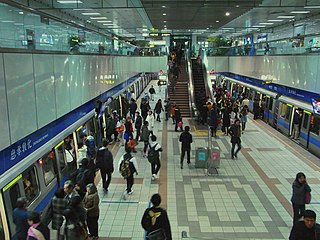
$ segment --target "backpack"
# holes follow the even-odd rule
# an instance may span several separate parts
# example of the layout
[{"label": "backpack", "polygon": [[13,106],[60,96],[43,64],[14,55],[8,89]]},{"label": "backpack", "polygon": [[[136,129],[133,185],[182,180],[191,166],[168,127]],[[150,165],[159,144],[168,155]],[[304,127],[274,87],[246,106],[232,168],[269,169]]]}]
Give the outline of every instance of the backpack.
[{"label": "backpack", "polygon": [[149,146],[148,154],[147,156],[148,160],[150,163],[154,163],[159,157],[159,152],[155,150],[155,149],[158,144],[159,143],[155,144],[152,148],[150,144]]},{"label": "backpack", "polygon": [[120,170],[119,168],[122,177],[126,179],[132,175],[132,173],[130,167],[130,159],[132,158],[131,154],[125,154],[123,159],[120,165]]},{"label": "backpack", "polygon": [[101,169],[106,169],[108,171],[112,171],[113,173],[113,157],[111,153],[108,149],[102,149],[104,150],[100,150],[97,152],[96,163],[96,167]]},{"label": "backpack", "polygon": [[86,180],[88,173],[89,175],[89,170],[87,169],[79,169],[79,171],[76,176],[75,181],[75,183],[79,185],[80,187],[84,187],[82,186],[85,182],[86,183],[87,178]]}]

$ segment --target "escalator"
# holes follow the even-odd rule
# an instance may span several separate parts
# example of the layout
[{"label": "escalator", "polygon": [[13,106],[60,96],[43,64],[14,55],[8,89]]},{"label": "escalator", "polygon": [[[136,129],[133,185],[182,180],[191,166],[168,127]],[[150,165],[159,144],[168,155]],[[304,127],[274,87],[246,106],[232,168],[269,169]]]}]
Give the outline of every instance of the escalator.
[{"label": "escalator", "polygon": [[202,66],[197,63],[196,59],[192,59],[192,70],[193,84],[195,100],[195,105],[199,112],[201,112],[204,104],[205,104],[207,99],[207,94],[206,92],[205,81]]}]

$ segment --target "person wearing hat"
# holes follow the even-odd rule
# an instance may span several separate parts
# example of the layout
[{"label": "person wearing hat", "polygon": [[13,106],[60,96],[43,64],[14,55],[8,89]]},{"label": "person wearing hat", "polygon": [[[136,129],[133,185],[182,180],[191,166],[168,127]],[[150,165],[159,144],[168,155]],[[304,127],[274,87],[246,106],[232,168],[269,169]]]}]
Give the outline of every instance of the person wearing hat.
[{"label": "person wearing hat", "polygon": [[147,233],[147,238],[150,239],[161,239],[172,240],[172,237],[170,224],[166,210],[160,207],[161,200],[161,196],[158,194],[154,194],[151,198],[150,203],[151,201],[152,207],[146,209],[142,218],[141,223],[142,226]]},{"label": "person wearing hat", "polygon": [[27,237],[28,228],[29,228],[27,220],[28,218],[28,213],[26,208],[27,204],[27,200],[25,197],[21,197],[19,198],[18,198],[16,203],[16,207],[13,211],[12,218],[13,216],[13,222],[16,226],[16,240],[25,240]]},{"label": "person wearing hat", "polygon": [[289,240],[304,240],[302,239],[309,240],[320,240],[320,225],[316,223],[316,214],[314,211],[310,210],[305,210],[303,217],[304,217],[302,221],[299,221],[294,224],[291,231],[289,238]]}]

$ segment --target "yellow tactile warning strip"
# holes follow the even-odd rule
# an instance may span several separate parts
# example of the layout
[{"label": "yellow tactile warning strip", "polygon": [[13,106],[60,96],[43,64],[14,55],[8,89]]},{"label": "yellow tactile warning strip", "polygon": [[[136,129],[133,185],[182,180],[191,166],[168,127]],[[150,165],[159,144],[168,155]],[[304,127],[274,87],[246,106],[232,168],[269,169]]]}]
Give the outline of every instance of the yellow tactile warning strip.
[{"label": "yellow tactile warning strip", "polygon": [[160,194],[162,199],[161,201],[161,205],[163,208],[167,208],[167,163],[168,159],[167,148],[168,148],[167,143],[167,122],[164,121],[163,125],[162,138],[162,148],[163,150],[161,156],[161,165],[159,181],[159,194]]}]

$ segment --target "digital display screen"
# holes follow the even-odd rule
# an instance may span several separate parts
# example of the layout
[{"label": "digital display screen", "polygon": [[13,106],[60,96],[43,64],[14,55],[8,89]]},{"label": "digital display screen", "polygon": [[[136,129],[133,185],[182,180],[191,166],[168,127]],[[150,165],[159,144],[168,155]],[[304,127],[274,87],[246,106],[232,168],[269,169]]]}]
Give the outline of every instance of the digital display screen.
[{"label": "digital display screen", "polygon": [[247,35],[244,40],[244,44],[247,45],[252,45],[253,43],[253,35]]},{"label": "digital display screen", "polygon": [[315,114],[319,114],[320,116],[320,101],[315,99],[312,99],[312,103],[313,109]]},{"label": "digital display screen", "polygon": [[40,46],[41,45],[53,45],[53,39],[52,35],[50,35],[43,33],[44,34],[40,34],[39,39]]}]

